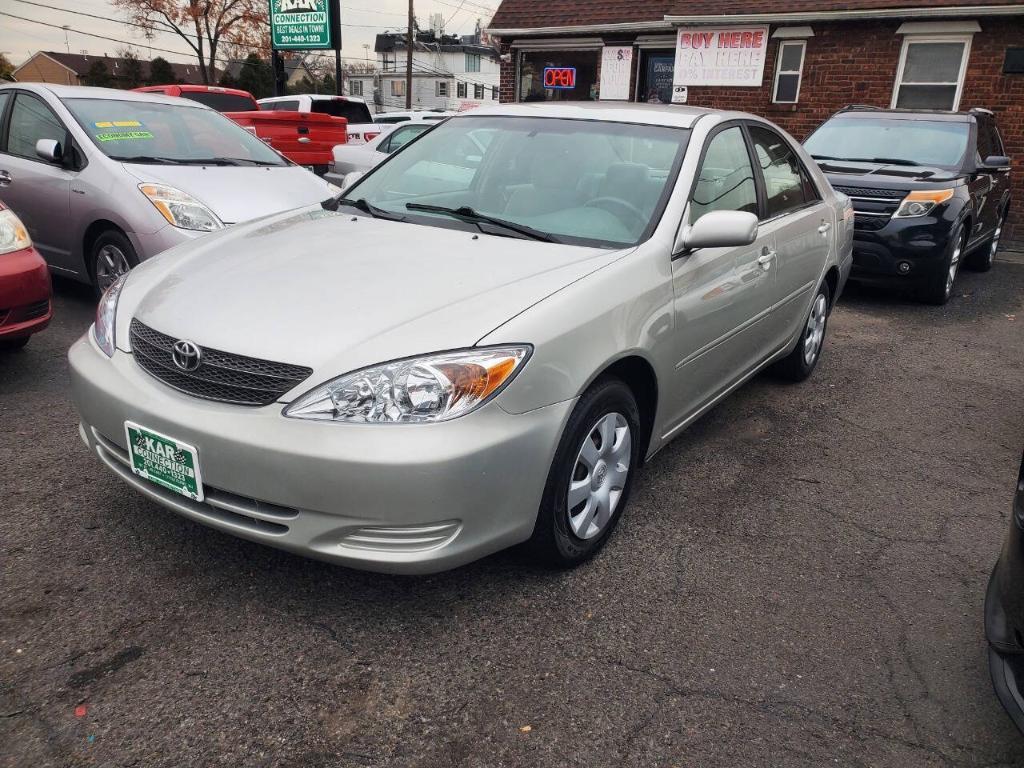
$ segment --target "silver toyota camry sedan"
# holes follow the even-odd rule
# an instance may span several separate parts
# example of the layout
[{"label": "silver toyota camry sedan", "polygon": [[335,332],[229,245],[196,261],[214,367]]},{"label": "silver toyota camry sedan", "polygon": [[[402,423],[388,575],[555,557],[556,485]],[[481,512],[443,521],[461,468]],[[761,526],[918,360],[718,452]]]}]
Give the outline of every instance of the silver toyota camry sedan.
[{"label": "silver toyota camry sedan", "polygon": [[[81,437],[104,465],[131,486],[178,514],[241,537],[357,568],[420,574],[447,569],[524,541],[538,557],[560,566],[578,565],[602,547],[623,515],[642,464],[714,405],[768,365],[784,378],[805,380],[821,357],[830,310],[843,287],[851,262],[853,212],[791,136],[755,116],[675,106],[554,104],[497,106],[460,115],[421,135],[332,200],[213,233],[141,264],[105,292],[93,327],[69,352]],[[465,137],[487,134],[486,147]]]}]

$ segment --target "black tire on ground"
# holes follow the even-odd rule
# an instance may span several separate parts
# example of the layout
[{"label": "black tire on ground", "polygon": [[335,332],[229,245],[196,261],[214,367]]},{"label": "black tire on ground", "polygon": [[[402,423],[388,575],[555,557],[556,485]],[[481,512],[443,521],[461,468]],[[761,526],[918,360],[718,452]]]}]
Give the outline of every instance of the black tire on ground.
[{"label": "black tire on ground", "polygon": [[31,336],[26,336],[21,338],[12,340],[0,340],[0,352],[11,352],[19,350],[26,346]]},{"label": "black tire on ground", "polygon": [[[792,352],[773,366],[773,372],[780,378],[793,382],[801,382],[809,378],[820,360],[827,334],[828,319],[831,307],[831,293],[827,282],[822,282],[817,291],[814,299],[801,327],[799,340]],[[811,344],[815,347],[813,354],[809,358],[808,351]],[[820,315],[823,300],[824,306],[824,317]],[[817,322],[812,324],[812,316]]]},{"label": "black tire on ground", "polygon": [[[633,393],[625,383],[615,378],[606,378],[596,382],[582,395],[569,418],[555,454],[547,480],[533,535],[526,546],[535,559],[553,567],[570,568],[583,563],[601,549],[614,529],[628,503],[630,492],[639,467],[642,437],[639,410]],[[608,414],[621,414],[629,428],[630,443],[628,473],[610,519],[593,538],[581,539],[572,529],[568,498],[569,487],[577,470],[577,459],[585,441],[599,436],[594,427]],[[599,482],[605,476],[595,471],[596,478]]]},{"label": "black tire on ground", "polygon": [[966,244],[966,234],[963,224],[959,224],[953,232],[941,261],[941,267],[920,289],[920,298],[927,303],[938,306],[945,305],[951,297],[954,285],[949,279],[949,273],[955,253],[962,260],[964,248]]},{"label": "black tire on ground", "polygon": [[965,262],[965,266],[976,272],[988,272],[993,268],[995,254],[998,247],[1007,214],[1005,207],[1000,213],[993,235],[989,238],[969,256]]},{"label": "black tire on ground", "polygon": [[89,259],[89,267],[91,280],[97,297],[101,296],[111,281],[108,277],[124,267],[119,263],[121,256],[129,269],[134,268],[139,262],[137,255],[130,241],[119,229],[106,229],[94,241],[90,250]]}]

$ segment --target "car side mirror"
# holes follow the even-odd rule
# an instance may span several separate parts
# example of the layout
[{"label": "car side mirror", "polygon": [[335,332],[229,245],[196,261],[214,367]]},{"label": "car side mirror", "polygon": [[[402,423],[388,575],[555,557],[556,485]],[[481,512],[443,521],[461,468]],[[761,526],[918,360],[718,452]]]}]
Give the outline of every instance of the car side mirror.
[{"label": "car side mirror", "polygon": [[993,155],[986,158],[985,159],[983,164],[985,168],[996,170],[1009,170],[1011,163],[1010,157],[1004,156]]},{"label": "car side mirror", "polygon": [[50,139],[40,139],[36,141],[35,150],[38,157],[48,162],[56,164],[62,164],[63,160],[63,153],[61,145],[58,141]]},{"label": "car side mirror", "polygon": [[709,211],[691,225],[683,227],[677,238],[674,255],[685,253],[701,248],[741,247],[752,244],[757,239],[758,227],[758,217],[749,211]]},{"label": "car side mirror", "polygon": [[353,171],[344,176],[341,187],[344,192],[355,184],[358,180],[364,176],[364,172],[358,171]]}]

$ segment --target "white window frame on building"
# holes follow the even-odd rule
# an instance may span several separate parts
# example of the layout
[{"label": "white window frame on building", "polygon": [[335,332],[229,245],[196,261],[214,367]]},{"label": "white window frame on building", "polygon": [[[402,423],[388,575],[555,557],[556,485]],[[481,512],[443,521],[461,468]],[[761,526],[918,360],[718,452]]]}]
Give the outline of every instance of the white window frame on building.
[{"label": "white window frame on building", "polygon": [[460,80],[457,84],[457,98],[463,99],[467,98],[467,84]]},{"label": "white window frame on building", "polygon": [[891,101],[891,107],[896,108],[899,101],[901,87],[907,86],[947,86],[955,84],[951,81],[933,82],[904,82],[904,72],[907,58],[910,47],[914,45],[945,44],[955,43],[963,45],[953,104],[949,107],[949,111],[959,110],[969,59],[973,34],[943,35],[905,34],[901,49],[898,68]]},{"label": "white window frame on building", "polygon": [[480,72],[481,66],[481,55],[466,53],[465,56],[465,72]]},{"label": "white window frame on building", "polygon": [[[798,104],[802,82],[802,72],[806,56],[806,40],[799,39],[789,40],[784,39],[779,41],[777,54],[776,69],[773,82],[772,97],[773,103],[786,104]],[[785,77],[791,78],[796,75],[796,90],[793,99],[779,99],[779,88],[780,78]],[[800,51],[798,68],[783,70],[784,51],[788,47],[796,47]]]},{"label": "white window frame on building", "polygon": [[435,95],[440,98],[447,98],[449,95],[449,83],[443,80],[435,81]]},{"label": "white window frame on building", "polygon": [[361,97],[364,93],[364,85],[362,80],[354,79],[350,78],[348,82],[349,88],[349,95]]},{"label": "white window frame on building", "polygon": [[485,88],[483,84],[474,84],[474,100],[483,100],[485,97]]}]

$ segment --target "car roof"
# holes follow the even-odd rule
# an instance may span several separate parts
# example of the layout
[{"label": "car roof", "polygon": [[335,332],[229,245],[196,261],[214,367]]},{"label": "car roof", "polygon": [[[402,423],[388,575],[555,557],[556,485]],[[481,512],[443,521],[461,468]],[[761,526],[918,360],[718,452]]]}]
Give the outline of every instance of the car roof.
[{"label": "car roof", "polygon": [[313,100],[340,100],[366,104],[366,99],[344,95],[320,94],[297,94],[290,96],[284,96],[266,97],[258,100],[258,103],[270,102],[280,100],[292,100],[301,97],[307,97]]},{"label": "car roof", "polygon": [[526,103],[482,106],[456,115],[451,118],[458,120],[482,116],[537,117],[632,123],[681,128],[690,128],[702,117],[711,115],[721,120],[737,118],[748,119],[760,119],[746,113],[708,109],[684,105],[662,104],[591,102],[530,102]]},{"label": "car roof", "polygon": [[60,99],[88,98],[146,103],[161,103],[176,106],[186,106],[190,108],[209,109],[205,105],[160,93],[140,92],[85,86],[72,86],[55,84],[33,83],[24,83],[18,82],[0,85],[0,90],[19,89],[42,94],[49,93]]}]

